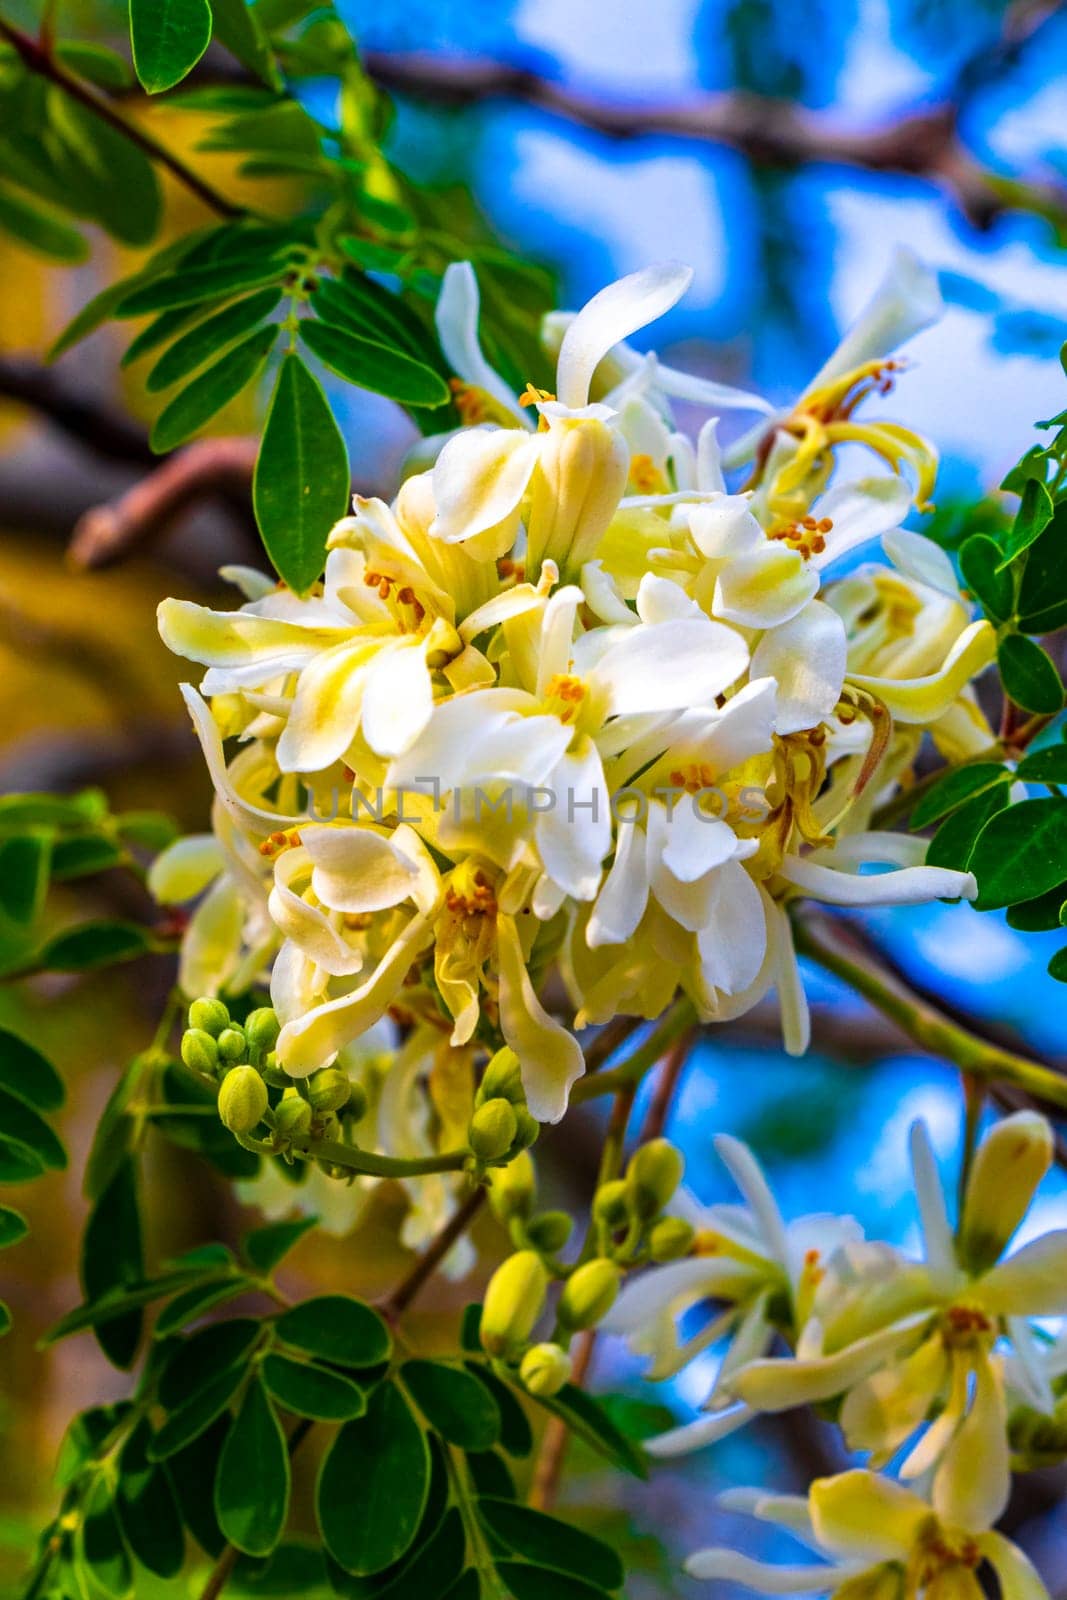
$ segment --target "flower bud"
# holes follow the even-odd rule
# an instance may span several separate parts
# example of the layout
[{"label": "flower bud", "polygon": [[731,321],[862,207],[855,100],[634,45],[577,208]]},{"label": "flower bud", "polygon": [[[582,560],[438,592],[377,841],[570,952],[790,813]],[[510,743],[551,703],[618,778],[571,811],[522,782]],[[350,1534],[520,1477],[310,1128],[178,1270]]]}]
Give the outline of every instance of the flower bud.
[{"label": "flower bud", "polygon": [[615,1230],[625,1225],[629,1216],[629,1199],[630,1193],[627,1183],[620,1178],[601,1185],[597,1190],[593,1202],[593,1216],[596,1221],[610,1229]]},{"label": "flower bud", "polygon": [[540,1124],[524,1105],[519,1105],[514,1108],[517,1126],[516,1141],[521,1149],[527,1149],[535,1143],[540,1134]]},{"label": "flower bud", "polygon": [[345,1073],[336,1068],[323,1068],[313,1074],[308,1081],[308,1095],[311,1108],[318,1113],[336,1112],[345,1107],[349,1102],[351,1091],[350,1081]]},{"label": "flower bud", "polygon": [[531,1347],[524,1355],[519,1368],[519,1379],[530,1394],[540,1397],[550,1397],[558,1393],[570,1378],[572,1366],[570,1355],[557,1344],[546,1342]]},{"label": "flower bud", "polygon": [[503,1098],[516,1106],[524,1104],[525,1097],[522,1085],[518,1058],[509,1047],[504,1047],[495,1054],[486,1067],[475,1101],[479,1106],[492,1099]]},{"label": "flower bud", "polygon": [[251,1011],[244,1024],[244,1034],[250,1046],[265,1055],[274,1049],[280,1030],[279,1020],[274,1010],[268,1006]]},{"label": "flower bud", "polygon": [[201,1028],[190,1028],[183,1033],[180,1049],[181,1059],[192,1070],[208,1076],[213,1076],[219,1062],[219,1054],[216,1042],[210,1033]]},{"label": "flower bud", "polygon": [[504,1356],[527,1340],[543,1308],[548,1285],[548,1275],[538,1255],[533,1251],[525,1250],[512,1255],[496,1270],[487,1288],[481,1316],[480,1335],[482,1346],[491,1356]]},{"label": "flower bud", "polygon": [[492,1161],[504,1156],[514,1143],[518,1127],[515,1111],[509,1101],[500,1096],[486,1101],[475,1110],[470,1123],[468,1137],[471,1148],[478,1160],[483,1162]]},{"label": "flower bud", "polygon": [[594,556],[624,493],[629,467],[629,451],[619,433],[605,421],[587,417],[552,420],[539,452],[538,465],[531,480],[527,533],[526,574],[537,575],[545,559],[556,561],[562,575],[573,576]]},{"label": "flower bud", "polygon": [[367,1094],[361,1083],[349,1082],[349,1097],[344,1109],[345,1117],[353,1123],[359,1123],[367,1113],[369,1103]]},{"label": "flower bud", "polygon": [[494,1170],[489,1194],[491,1207],[498,1220],[506,1224],[513,1219],[526,1219],[532,1211],[536,1190],[536,1178],[532,1159],[524,1150],[505,1167]]},{"label": "flower bud", "polygon": [[606,1314],[614,1302],[619,1289],[619,1272],[614,1263],[604,1258],[599,1258],[578,1266],[564,1285],[558,1308],[559,1323],[570,1330],[577,1331],[595,1326]]},{"label": "flower bud", "polygon": [[220,1057],[225,1061],[234,1062],[241,1062],[245,1056],[247,1047],[246,1039],[243,1030],[231,1025],[223,1030],[218,1037],[217,1044]]},{"label": "flower bud", "polygon": [[679,1217],[663,1217],[652,1226],[648,1241],[651,1259],[658,1263],[682,1258],[688,1254],[694,1242],[695,1231],[691,1224]]},{"label": "flower bud", "polygon": [[530,1221],[527,1228],[527,1236],[531,1244],[542,1253],[555,1253],[565,1246],[573,1229],[573,1219],[565,1212],[557,1210],[542,1213]]},{"label": "flower bud", "polygon": [[249,1065],[233,1067],[226,1075],[220,1087],[218,1099],[218,1111],[223,1124],[234,1134],[250,1134],[262,1119],[268,1104],[267,1088],[257,1071]]},{"label": "flower bud", "polygon": [[667,1139],[658,1138],[640,1146],[631,1159],[627,1169],[627,1178],[631,1200],[638,1215],[644,1220],[649,1220],[663,1210],[677,1188],[684,1170],[683,1156]]},{"label": "flower bud", "polygon": [[966,1188],[958,1244],[959,1261],[972,1273],[984,1272],[996,1262],[1029,1208],[1036,1189],[1051,1164],[1053,1153],[1052,1133],[1048,1120],[1036,1112],[1022,1111],[998,1121],[978,1146]]},{"label": "flower bud", "polygon": [[274,1110],[275,1130],[278,1137],[285,1140],[304,1139],[310,1136],[312,1125],[312,1106],[298,1094],[285,1094]]},{"label": "flower bud", "polygon": [[227,1007],[222,1001],[212,998],[200,998],[192,1003],[189,1009],[188,1020],[190,1029],[203,1030],[216,1039],[230,1024],[230,1015]]}]

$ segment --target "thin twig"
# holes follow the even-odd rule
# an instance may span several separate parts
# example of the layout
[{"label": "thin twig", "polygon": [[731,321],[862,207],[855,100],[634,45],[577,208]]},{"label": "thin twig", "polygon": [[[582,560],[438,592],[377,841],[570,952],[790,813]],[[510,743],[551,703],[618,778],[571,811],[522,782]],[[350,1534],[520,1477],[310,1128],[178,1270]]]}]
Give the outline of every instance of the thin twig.
[{"label": "thin twig", "polygon": [[364,58],[368,73],[386,89],[432,103],[460,106],[497,99],[518,100],[620,141],[656,135],[732,147],[757,164],[788,170],[818,163],[882,173],[901,173],[938,183],[954,196],[961,210],[978,229],[988,229],[1005,211],[1026,209],[1055,221],[1067,218],[1067,189],[1051,179],[1005,180],[971,156],[957,136],[958,107],[948,104],[925,108],[873,129],[852,127],[784,100],[739,91],[699,94],[671,103],[610,102],[543,78],[526,69],[490,60],[449,60],[430,54],[395,55],[371,51]]},{"label": "thin twig", "polygon": [[151,135],[124,117],[106,96],[68,70],[37,41],[4,19],[0,17],[0,36],[11,44],[29,70],[51,82],[142,151],[150,159],[165,168],[192,193],[219,216],[235,218],[245,214],[243,208],[228,200],[177,156],[163,146]]},{"label": "thin twig", "polygon": [[485,1201],[487,1192],[484,1186],[478,1186],[473,1190],[414,1263],[406,1275],[377,1307],[388,1320],[395,1320],[408,1308],[453,1246],[471,1223]]},{"label": "thin twig", "polygon": [[218,494],[247,506],[258,446],[254,439],[235,437],[201,440],[175,453],[117,500],[86,510],[75,526],[67,554],[73,566],[84,570],[104,567],[119,560],[168,530],[178,516],[200,499]]},{"label": "thin twig", "polygon": [[655,1089],[641,1129],[639,1142],[643,1143],[658,1138],[663,1134],[671,1109],[673,1098],[690,1055],[697,1031],[691,1028],[674,1043],[660,1069]]},{"label": "thin twig", "polygon": [[157,460],[150,449],[146,430],[100,399],[86,395],[82,386],[76,386],[61,373],[26,357],[0,356],[0,397],[28,407],[42,415],[79,444],[111,459],[140,465]]}]

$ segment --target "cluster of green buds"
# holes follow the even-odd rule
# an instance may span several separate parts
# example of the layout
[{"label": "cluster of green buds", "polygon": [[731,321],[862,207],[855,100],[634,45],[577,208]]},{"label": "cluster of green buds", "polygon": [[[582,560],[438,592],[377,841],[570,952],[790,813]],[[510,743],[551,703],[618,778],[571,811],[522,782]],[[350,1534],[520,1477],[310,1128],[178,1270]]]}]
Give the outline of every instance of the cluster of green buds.
[{"label": "cluster of green buds", "polygon": [[504,1166],[529,1148],[537,1139],[540,1129],[539,1124],[528,1110],[517,1057],[510,1048],[504,1047],[496,1053],[487,1065],[475,1097],[475,1104],[468,1130],[468,1143],[472,1152],[471,1169],[479,1176],[489,1167]]},{"label": "cluster of green buds", "polygon": [[649,1261],[660,1263],[687,1256],[693,1246],[694,1230],[682,1217],[663,1215],[678,1187],[684,1171],[684,1160],[677,1148],[664,1138],[650,1140],[635,1151],[623,1177],[600,1185],[593,1201],[593,1221],[600,1254],[627,1268]]},{"label": "cluster of green buds", "polygon": [[191,1004],[181,1044],[181,1058],[190,1069],[219,1083],[218,1110],[221,1121],[240,1140],[250,1138],[264,1123],[275,1151],[287,1156],[293,1146],[317,1140],[339,1140],[347,1124],[356,1125],[367,1112],[365,1092],[338,1068],[325,1067],[305,1080],[294,1081],[278,1066],[275,1051],[280,1025],[274,1009],[266,1007],[252,1011],[241,1024],[233,1020],[224,1001],[202,997]]}]

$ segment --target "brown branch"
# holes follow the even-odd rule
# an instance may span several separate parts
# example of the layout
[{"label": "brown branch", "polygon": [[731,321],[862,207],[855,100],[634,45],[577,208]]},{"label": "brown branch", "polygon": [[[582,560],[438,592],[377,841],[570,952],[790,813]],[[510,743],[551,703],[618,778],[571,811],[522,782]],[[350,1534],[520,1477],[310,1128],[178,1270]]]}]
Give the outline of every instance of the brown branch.
[{"label": "brown branch", "polygon": [[38,412],[76,441],[111,459],[139,464],[155,461],[146,430],[100,399],[88,396],[59,372],[28,358],[13,356],[0,356],[0,396]]},{"label": "brown branch", "polygon": [[951,194],[974,226],[985,231],[1006,211],[1027,208],[1055,221],[1067,218],[1067,187],[1049,180],[1006,181],[977,161],[958,139],[956,106],[944,104],[916,111],[881,126],[857,127],[783,100],[739,90],[699,94],[661,105],[621,101],[609,102],[544,79],[524,68],[489,60],[449,60],[427,54],[396,55],[371,51],[363,59],[368,72],[383,88],[427,102],[458,107],[499,99],[520,101],[620,142],[653,135],[734,148],[758,165],[791,170],[811,163],[919,177],[938,184]]},{"label": "brown branch", "polygon": [[255,439],[235,437],[201,440],[173,454],[117,500],[85,511],[75,526],[68,554],[71,564],[82,569],[100,568],[119,560],[168,529],[178,515],[196,501],[218,493],[247,505],[258,446]]},{"label": "brown branch", "polygon": [[0,36],[11,44],[29,70],[51,82],[138,148],[151,160],[165,168],[193,194],[218,215],[228,218],[244,216],[244,209],[225,198],[178,157],[159,143],[155,138],[124,117],[105,95],[68,70],[42,44],[0,17]]},{"label": "brown branch", "polygon": [[641,1130],[639,1142],[643,1143],[658,1138],[663,1134],[671,1108],[672,1102],[697,1035],[695,1029],[691,1029],[677,1040],[668,1054],[660,1070],[654,1091]]},{"label": "brown branch", "polygon": [[[567,1424],[558,1416],[550,1416],[546,1425],[536,1463],[528,1501],[531,1508],[542,1511],[550,1511],[555,1504],[569,1443],[570,1434]],[[570,1381],[580,1387],[588,1377],[596,1342],[596,1329],[588,1329],[579,1335],[576,1341]]]},{"label": "brown branch", "polygon": [[394,1321],[407,1310],[445,1257],[473,1220],[486,1199],[487,1189],[478,1185],[462,1203],[414,1263],[407,1274],[377,1307],[388,1320]]}]

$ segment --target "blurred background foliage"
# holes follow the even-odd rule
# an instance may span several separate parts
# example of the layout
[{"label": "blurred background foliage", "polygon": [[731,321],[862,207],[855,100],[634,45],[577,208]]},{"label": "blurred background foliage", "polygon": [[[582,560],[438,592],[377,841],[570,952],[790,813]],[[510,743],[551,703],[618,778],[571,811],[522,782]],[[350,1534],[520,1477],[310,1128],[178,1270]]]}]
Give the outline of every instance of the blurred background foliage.
[{"label": "blurred background foliage", "polygon": [[[692,292],[650,335],[676,363],[786,400],[819,365],[902,241],[940,268],[948,315],[917,341],[899,409],[945,453],[938,517],[981,526],[972,508],[1030,443],[1033,420],[1059,410],[1062,376],[1055,356],[1067,332],[1067,7],[1033,0],[389,0],[341,0],[372,77],[396,94],[385,148],[455,234],[499,242],[554,275],[562,305],[575,305],[610,278],[667,254],[694,264]],[[42,354],[63,323],[105,283],[136,266],[139,255],[93,233],[91,259],[73,269],[52,266],[4,236],[0,241],[0,769],[5,789],[103,787],[115,808],[162,807],[189,829],[205,825],[207,788],[175,689],[180,671],[155,638],[154,605],[166,593],[210,596],[221,562],[256,558],[242,472],[218,474],[175,515],[147,518],[121,564],[86,572],[86,513],[118,503],[150,470],[144,430],[152,415],[136,366],[121,370],[122,330],[106,326],[45,374]],[[950,1168],[962,1111],[955,1075],[915,1056],[855,1001],[812,974],[817,1044],[806,1062],[785,1062],[775,1046],[775,1018],[762,1011],[707,1041],[693,1061],[668,1131],[686,1150],[689,1182],[703,1201],[733,1198],[710,1153],[710,1133],[727,1129],[753,1142],[789,1211],[850,1207],[868,1227],[909,1243],[916,1228],[904,1151],[907,1123],[922,1111]],[[73,1410],[120,1394],[124,1383],[85,1337],[37,1354],[32,1339],[75,1300],[85,1138],[122,1065],[150,1038],[170,980],[165,958],[154,957],[100,976],[0,985],[0,1022],[38,1039],[72,1085],[63,1125],[72,1167],[10,1197],[31,1216],[31,1239],[0,1257],[0,1293],[13,1304],[21,1335],[0,1344],[0,1587],[12,1581],[51,1502],[49,1476],[60,1429]],[[700,1588],[677,1576],[677,1556],[697,1545],[753,1537],[711,1505],[717,1488],[750,1478],[792,1488],[833,1462],[819,1423],[774,1419],[656,1476],[634,1494],[575,1449],[568,1505],[625,1546],[636,1595],[696,1595]],[[1057,935],[1019,937],[997,916],[943,907],[868,915],[868,932],[916,981],[988,1023],[1063,1057],[1063,993],[1043,973]],[[161,1144],[151,1150],[153,1245],[159,1257],[207,1237],[236,1237],[242,1221],[239,1205],[200,1157]],[[331,1284],[373,1294],[397,1275],[399,1197],[384,1192],[354,1240],[306,1239],[288,1267],[297,1290]],[[333,392],[360,485],[388,493],[414,428],[391,404],[339,385]],[[617,1350],[602,1348],[594,1378],[638,1429],[690,1414],[709,1386],[699,1362],[668,1390],[651,1388]],[[1028,1476],[1008,1519],[1058,1592],[1067,1580],[1065,1534],[1048,1511],[1063,1483]],[[596,1129],[573,1118],[541,1145],[549,1203],[577,1202],[592,1178]],[[136,889],[107,875],[51,896],[46,914],[55,928],[86,914],[122,915]],[[124,6],[102,0],[61,0],[62,29],[124,48]],[[131,98],[128,110],[172,148],[189,152],[203,129],[196,117]],[[414,1320],[428,1344],[446,1336],[472,1285],[449,1287]],[[1067,1183],[1055,1177],[1030,1221],[1035,1230],[1067,1222]],[[218,436],[248,436],[263,419],[245,396],[215,421]],[[167,231],[202,221],[194,199],[166,181]],[[257,183],[257,201],[278,212],[300,199],[298,178]],[[196,157],[211,179],[239,197],[232,156]],[[33,27],[39,5],[0,0],[3,17]],[[331,90],[311,78],[300,90],[320,115]]]}]

